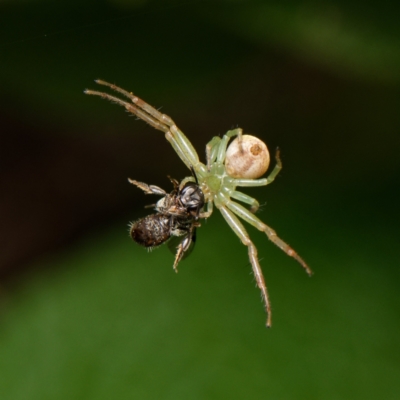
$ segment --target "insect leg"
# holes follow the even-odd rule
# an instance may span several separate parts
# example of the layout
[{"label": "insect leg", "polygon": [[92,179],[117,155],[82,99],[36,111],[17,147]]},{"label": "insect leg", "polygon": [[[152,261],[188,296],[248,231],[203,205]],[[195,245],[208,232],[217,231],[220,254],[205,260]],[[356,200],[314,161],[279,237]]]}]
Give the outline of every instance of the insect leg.
[{"label": "insect leg", "polygon": [[128,181],[132,184],[138,187],[146,193],[144,194],[153,194],[165,196],[167,193],[161,188],[157,186],[153,185],[149,185],[145,183],[136,181],[129,178],[128,177]]},{"label": "insect leg", "polygon": [[178,273],[178,269],[177,268],[179,263],[182,259],[186,251],[188,251],[193,241],[193,235],[194,229],[192,228],[178,246],[173,267],[175,272]]}]

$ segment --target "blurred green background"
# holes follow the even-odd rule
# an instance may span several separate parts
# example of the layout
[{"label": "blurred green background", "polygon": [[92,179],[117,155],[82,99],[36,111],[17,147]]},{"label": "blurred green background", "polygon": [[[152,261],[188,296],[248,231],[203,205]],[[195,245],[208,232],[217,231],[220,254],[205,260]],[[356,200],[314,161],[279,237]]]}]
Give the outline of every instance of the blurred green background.
[{"label": "blurred green background", "polygon": [[[383,1],[145,1],[0,1],[0,400],[43,399],[400,399],[399,291],[400,49],[399,3]],[[126,182],[128,177],[171,189],[166,175],[181,179],[189,174],[161,133],[127,115],[122,108],[83,94],[85,88],[96,89],[95,78],[105,79],[132,91],[173,118],[202,155],[210,138],[238,126],[262,138],[271,149],[280,146],[284,169],[271,186],[245,190],[263,204],[258,216],[271,226],[305,258],[315,273],[310,280],[298,265],[253,228],[248,229],[257,246],[272,301],[273,328],[265,329],[265,316],[246,251],[217,212],[199,228],[196,249],[181,265],[178,276],[172,270],[173,256],[165,246],[150,254],[130,241],[126,224],[148,212],[142,208],[150,199]]]}]

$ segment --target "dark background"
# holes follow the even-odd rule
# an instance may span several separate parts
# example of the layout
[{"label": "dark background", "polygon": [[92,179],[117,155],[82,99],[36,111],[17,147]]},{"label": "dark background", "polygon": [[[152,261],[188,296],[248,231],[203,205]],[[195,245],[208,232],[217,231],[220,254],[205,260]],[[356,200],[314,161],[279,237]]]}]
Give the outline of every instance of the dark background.
[{"label": "dark background", "polygon": [[[370,1],[144,1],[48,1],[0,2],[0,399],[242,399],[398,399],[400,395],[399,213],[400,129],[400,42],[399,7],[394,2]],[[150,253],[132,243],[127,233],[127,223],[145,214],[149,198],[127,183],[127,177],[169,188],[168,174],[180,180],[189,173],[160,132],[129,116],[122,108],[83,94],[85,88],[96,89],[95,78],[111,81],[134,93],[172,117],[196,147],[203,161],[206,142],[236,126],[263,139],[271,150],[280,146],[284,170],[270,187],[244,190],[263,204],[258,216],[271,226],[305,258],[315,273],[310,280],[297,264],[252,227],[248,230],[257,246],[270,293],[273,310],[273,329],[265,329],[265,317],[245,249],[217,212],[199,228],[196,249],[175,274],[172,269],[173,256],[165,246]]]}]

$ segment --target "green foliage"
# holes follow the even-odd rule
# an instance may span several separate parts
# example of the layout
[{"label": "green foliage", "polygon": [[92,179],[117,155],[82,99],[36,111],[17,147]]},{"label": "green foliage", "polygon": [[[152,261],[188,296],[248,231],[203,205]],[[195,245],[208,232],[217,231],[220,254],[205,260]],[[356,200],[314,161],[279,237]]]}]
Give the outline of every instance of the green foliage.
[{"label": "green foliage", "polygon": [[329,1],[320,2],[304,1],[255,1],[248,4],[239,3],[218,13],[209,12],[212,19],[238,34],[263,45],[279,45],[297,57],[310,63],[320,65],[327,69],[352,78],[396,84],[400,83],[400,32],[397,15],[399,10],[398,5],[391,3],[384,6],[380,3]]},{"label": "green foliage", "polygon": [[[262,263],[271,294],[273,309],[273,327],[269,331],[264,327],[265,315],[251,273],[246,250],[217,216],[200,229],[197,248],[189,258],[181,263],[178,276],[172,270],[173,257],[165,246],[149,254],[129,241],[122,223],[105,234],[92,236],[67,253],[61,253],[45,262],[48,268],[26,279],[24,285],[9,300],[0,335],[0,391],[2,400],[31,399],[155,399],[289,398],[304,399],[374,399],[380,396],[394,400],[400,393],[398,355],[399,310],[396,291],[397,273],[394,268],[380,268],[374,251],[366,252],[362,243],[352,242],[351,250],[345,243],[310,242],[294,234],[291,241],[300,252],[311,261],[316,273],[310,280],[295,262],[284,255],[263,236],[252,231],[261,254]],[[331,225],[330,233],[351,242],[353,233]],[[379,243],[384,251],[394,244],[390,237],[382,236]],[[283,226],[291,220],[282,219]]]}]

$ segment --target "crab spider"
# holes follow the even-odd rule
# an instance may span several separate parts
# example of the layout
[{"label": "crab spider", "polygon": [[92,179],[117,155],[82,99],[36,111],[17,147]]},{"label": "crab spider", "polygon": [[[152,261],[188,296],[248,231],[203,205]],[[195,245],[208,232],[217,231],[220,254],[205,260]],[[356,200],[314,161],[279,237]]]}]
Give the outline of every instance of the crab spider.
[{"label": "crab spider", "polygon": [[[109,93],[85,89],[85,94],[98,96],[123,106],[127,111],[135,115],[156,129],[164,132],[166,138],[185,165],[194,173],[198,185],[204,196],[205,208],[198,213],[198,218],[209,218],[213,211],[213,204],[218,209],[230,227],[248,249],[248,254],[255,278],[262,295],[267,315],[266,327],[271,327],[271,308],[267,288],[259,262],[256,248],[241,221],[243,220],[266,234],[270,240],[288,255],[297,260],[309,276],[313,273],[305,262],[290,246],[277,236],[276,232],[253,214],[259,207],[257,200],[235,189],[239,187],[255,187],[264,186],[272,183],[282,167],[278,148],[275,155],[276,165],[267,177],[259,179],[267,170],[269,163],[269,155],[266,145],[256,137],[242,134],[242,128],[231,129],[222,137],[213,137],[206,147],[206,164],[202,163],[193,145],[170,117],[160,112],[133,94],[113,84],[100,80],[95,80],[97,84],[105,86],[127,98],[127,102]],[[191,176],[184,179],[179,185],[182,189],[189,182],[194,182],[195,178]],[[250,210],[237,202],[237,200],[250,206]],[[231,143],[228,148],[230,138],[236,138]],[[183,257],[180,253],[179,260]]]}]

